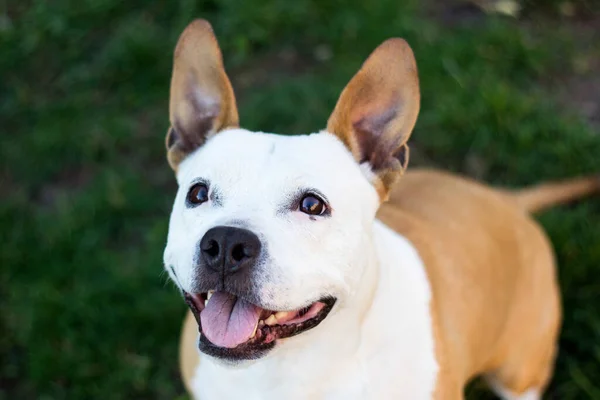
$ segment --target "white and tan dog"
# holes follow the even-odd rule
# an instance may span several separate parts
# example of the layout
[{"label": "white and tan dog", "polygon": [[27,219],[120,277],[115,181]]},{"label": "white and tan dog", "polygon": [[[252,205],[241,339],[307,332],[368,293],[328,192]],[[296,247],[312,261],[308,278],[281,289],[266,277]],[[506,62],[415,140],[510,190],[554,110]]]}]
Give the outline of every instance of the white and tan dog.
[{"label": "white and tan dog", "polygon": [[376,49],[344,90],[327,124],[326,131],[303,136],[282,136],[240,129],[234,96],[213,31],[206,21],[196,20],[183,32],[175,51],[170,103],[171,128],[167,136],[168,161],[176,172],[179,188],[172,212],[164,258],[166,268],[192,309],[184,324],[181,346],[181,365],[186,385],[195,399],[462,399],[465,384],[475,375],[485,374],[494,390],[505,399],[539,399],[552,374],[561,316],[553,253],[547,237],[528,212],[600,189],[599,180],[590,178],[544,185],[514,193],[492,189],[453,175],[431,171],[409,172],[396,183],[408,161],[408,140],[419,112],[419,88],[415,61],[410,47],[402,39],[390,39]]}]

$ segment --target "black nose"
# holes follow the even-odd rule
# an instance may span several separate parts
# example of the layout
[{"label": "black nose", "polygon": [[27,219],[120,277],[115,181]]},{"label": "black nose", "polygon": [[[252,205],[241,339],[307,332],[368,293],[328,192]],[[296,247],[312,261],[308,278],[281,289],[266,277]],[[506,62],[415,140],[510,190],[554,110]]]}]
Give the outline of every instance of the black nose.
[{"label": "black nose", "polygon": [[223,226],[218,226],[207,231],[200,242],[201,255],[207,267],[216,272],[221,272],[225,275],[232,274],[242,269],[253,266],[256,262],[259,256],[261,248],[261,243],[258,237],[252,232],[248,230],[240,228]]}]

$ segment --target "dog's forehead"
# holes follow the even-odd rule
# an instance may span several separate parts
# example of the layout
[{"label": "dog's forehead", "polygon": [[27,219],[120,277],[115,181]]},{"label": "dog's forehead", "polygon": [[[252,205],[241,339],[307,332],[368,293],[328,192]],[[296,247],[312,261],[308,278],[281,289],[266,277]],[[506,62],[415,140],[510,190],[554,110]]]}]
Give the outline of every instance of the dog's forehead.
[{"label": "dog's forehead", "polygon": [[277,191],[291,190],[295,188],[312,189],[334,192],[346,186],[356,185],[356,180],[363,178],[361,171],[350,153],[336,137],[325,132],[299,136],[289,136],[249,131],[242,129],[231,129],[219,133],[212,138],[202,147],[181,163],[178,173],[178,183],[184,187],[199,179],[204,179],[223,190],[234,187],[237,193],[245,189]]}]

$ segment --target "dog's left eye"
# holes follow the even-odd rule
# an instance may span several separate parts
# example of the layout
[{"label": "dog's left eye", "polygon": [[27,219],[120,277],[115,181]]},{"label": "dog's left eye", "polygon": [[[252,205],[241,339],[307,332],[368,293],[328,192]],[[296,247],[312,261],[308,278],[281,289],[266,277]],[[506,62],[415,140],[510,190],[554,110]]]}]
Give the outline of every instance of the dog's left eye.
[{"label": "dog's left eye", "polygon": [[201,204],[208,201],[208,189],[206,185],[202,183],[199,183],[192,186],[189,191],[187,197],[188,202],[193,206]]},{"label": "dog's left eye", "polygon": [[325,213],[327,209],[325,204],[323,200],[312,194],[307,194],[301,200],[299,209],[304,213],[310,215],[321,215]]}]

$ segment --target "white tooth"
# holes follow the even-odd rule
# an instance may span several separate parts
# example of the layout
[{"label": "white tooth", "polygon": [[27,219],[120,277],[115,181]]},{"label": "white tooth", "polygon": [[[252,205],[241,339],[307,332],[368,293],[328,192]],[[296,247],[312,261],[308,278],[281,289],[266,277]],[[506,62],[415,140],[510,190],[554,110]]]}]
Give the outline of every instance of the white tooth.
[{"label": "white tooth", "polygon": [[265,324],[270,326],[273,325],[277,324],[277,320],[274,314],[272,314],[265,320]]},{"label": "white tooth", "polygon": [[214,292],[215,291],[209,291],[206,296],[206,300],[204,302],[205,307],[208,303],[211,297]]},{"label": "white tooth", "polygon": [[265,324],[264,320],[260,320],[258,323],[258,327],[263,327]]},{"label": "white tooth", "polygon": [[251,338],[254,338],[256,334],[258,326],[258,322],[255,327],[252,336],[251,334]]},{"label": "white tooth", "polygon": [[276,319],[278,320],[285,319],[291,313],[287,312],[278,312],[274,314]]}]

